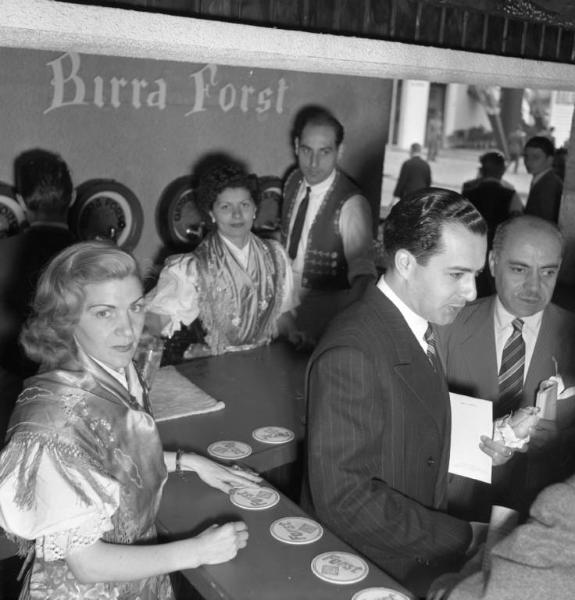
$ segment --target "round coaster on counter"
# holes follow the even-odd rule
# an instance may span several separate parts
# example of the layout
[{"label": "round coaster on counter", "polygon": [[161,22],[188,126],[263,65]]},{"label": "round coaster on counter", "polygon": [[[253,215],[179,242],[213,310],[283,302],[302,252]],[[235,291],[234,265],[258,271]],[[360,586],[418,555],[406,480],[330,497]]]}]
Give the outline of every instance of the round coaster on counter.
[{"label": "round coaster on counter", "polygon": [[320,554],[313,559],[311,564],[312,572],[321,579],[328,582],[338,584],[351,584],[356,583],[364,579],[367,575],[369,571],[368,565],[363,559],[356,555],[346,552],[333,551]]},{"label": "round coaster on counter", "polygon": [[311,519],[304,517],[294,516],[296,517],[284,517],[273,522],[270,527],[270,532],[273,537],[280,541],[290,544],[299,545],[313,543],[322,537],[323,533],[323,529],[321,525]]},{"label": "round coaster on counter", "polygon": [[252,433],[254,439],[261,442],[271,444],[280,444],[292,441],[295,437],[294,432],[287,428],[276,426],[265,426],[254,430]]},{"label": "round coaster on counter", "polygon": [[263,510],[275,506],[279,501],[280,497],[278,492],[270,488],[264,487],[244,487],[232,489],[230,493],[230,501],[237,506],[249,510]]},{"label": "round coaster on counter", "polygon": [[381,587],[371,587],[360,591],[353,595],[352,600],[409,600],[409,597],[400,592],[389,588]]},{"label": "round coaster on counter", "polygon": [[225,440],[212,443],[207,447],[207,452],[214,457],[229,460],[241,459],[249,456],[252,452],[252,448],[247,444],[242,442],[229,440]]}]

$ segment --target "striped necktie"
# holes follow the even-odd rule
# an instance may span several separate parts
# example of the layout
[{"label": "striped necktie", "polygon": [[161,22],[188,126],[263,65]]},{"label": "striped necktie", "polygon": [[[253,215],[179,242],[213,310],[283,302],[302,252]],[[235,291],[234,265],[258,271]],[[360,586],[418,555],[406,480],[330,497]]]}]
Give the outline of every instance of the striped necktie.
[{"label": "striped necktie", "polygon": [[525,344],[522,334],[522,329],[524,324],[521,319],[515,318],[512,323],[513,330],[506,342],[503,349],[501,365],[498,378],[499,386],[499,399],[494,408],[494,414],[495,418],[499,418],[516,409],[520,403],[523,389],[523,382],[525,359]]},{"label": "striped necktie", "polygon": [[428,324],[428,327],[424,335],[424,338],[427,344],[427,349],[426,353],[429,360],[432,366],[436,372],[441,373],[442,371],[441,365],[438,352],[437,343],[433,331],[431,324]]},{"label": "striped necktie", "polygon": [[293,260],[296,258],[299,244],[302,232],[306,214],[309,203],[311,187],[307,185],[305,195],[301,201],[296,214],[289,242],[288,253],[289,258]]}]

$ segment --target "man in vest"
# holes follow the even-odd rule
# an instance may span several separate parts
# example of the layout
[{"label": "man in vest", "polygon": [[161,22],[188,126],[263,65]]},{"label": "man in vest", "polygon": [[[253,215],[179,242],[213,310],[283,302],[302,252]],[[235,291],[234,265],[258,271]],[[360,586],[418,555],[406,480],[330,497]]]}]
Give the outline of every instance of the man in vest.
[{"label": "man in vest", "polygon": [[326,109],[314,105],[303,110],[297,117],[294,130],[294,145],[298,166],[285,181],[282,215],[282,239],[292,263],[295,285],[301,301],[296,317],[297,326],[309,341],[315,341],[333,316],[362,293],[368,283],[374,280],[376,274],[373,259],[372,214],[368,202],[354,182],[338,168],[338,160],[341,154],[344,129],[341,123]]}]

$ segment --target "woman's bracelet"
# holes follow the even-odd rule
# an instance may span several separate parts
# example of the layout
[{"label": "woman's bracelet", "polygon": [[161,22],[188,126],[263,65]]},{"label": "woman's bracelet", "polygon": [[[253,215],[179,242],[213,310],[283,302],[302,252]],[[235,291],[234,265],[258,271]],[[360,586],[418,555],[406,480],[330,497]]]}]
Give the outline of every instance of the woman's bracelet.
[{"label": "woman's bracelet", "polygon": [[175,467],[175,471],[176,475],[181,476],[183,476],[184,472],[182,468],[182,456],[184,455],[184,451],[182,449],[178,449],[176,453]]}]

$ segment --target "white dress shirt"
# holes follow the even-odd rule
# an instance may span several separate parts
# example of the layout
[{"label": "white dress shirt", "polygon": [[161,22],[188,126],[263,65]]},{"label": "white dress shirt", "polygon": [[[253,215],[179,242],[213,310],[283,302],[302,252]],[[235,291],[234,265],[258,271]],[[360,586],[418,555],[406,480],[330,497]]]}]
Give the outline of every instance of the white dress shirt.
[{"label": "white dress shirt", "polygon": [[429,325],[428,321],[416,313],[403,302],[391,288],[385,279],[385,276],[381,276],[377,284],[378,289],[397,307],[424,352],[427,356],[428,345],[425,334]]},{"label": "white dress shirt", "polygon": [[[503,349],[507,340],[513,332],[512,321],[517,318],[506,310],[498,297],[496,297],[494,308],[494,328],[497,363],[497,371],[499,372],[501,366]],[[527,374],[541,325],[543,310],[528,317],[520,317],[524,324],[522,330],[522,335],[525,345],[525,353],[524,382]]]}]

